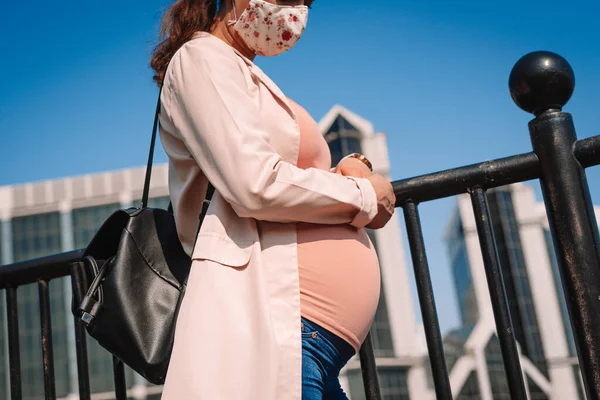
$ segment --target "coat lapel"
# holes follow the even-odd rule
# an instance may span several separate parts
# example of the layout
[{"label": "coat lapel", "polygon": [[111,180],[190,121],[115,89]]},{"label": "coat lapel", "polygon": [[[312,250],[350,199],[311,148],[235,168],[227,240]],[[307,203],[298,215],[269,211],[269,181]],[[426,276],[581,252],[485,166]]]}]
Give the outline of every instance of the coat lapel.
[{"label": "coat lapel", "polygon": [[257,77],[267,88],[273,95],[286,109],[286,110],[296,122],[296,116],[293,110],[289,104],[287,98],[278,86],[252,61],[243,55],[237,50],[233,48],[234,52],[240,57],[241,57],[248,66],[253,75]]}]

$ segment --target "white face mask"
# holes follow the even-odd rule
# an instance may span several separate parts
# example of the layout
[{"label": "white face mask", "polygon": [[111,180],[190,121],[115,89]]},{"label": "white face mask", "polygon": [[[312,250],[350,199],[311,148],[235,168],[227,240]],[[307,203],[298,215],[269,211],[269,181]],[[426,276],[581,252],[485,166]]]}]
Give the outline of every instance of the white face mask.
[{"label": "white face mask", "polygon": [[[258,55],[265,56],[274,56],[282,53],[290,49],[298,42],[306,27],[308,16],[308,6],[286,6],[273,4],[262,0],[252,0],[239,18],[230,22],[249,48]],[[235,14],[235,1],[234,3],[234,16]]]}]

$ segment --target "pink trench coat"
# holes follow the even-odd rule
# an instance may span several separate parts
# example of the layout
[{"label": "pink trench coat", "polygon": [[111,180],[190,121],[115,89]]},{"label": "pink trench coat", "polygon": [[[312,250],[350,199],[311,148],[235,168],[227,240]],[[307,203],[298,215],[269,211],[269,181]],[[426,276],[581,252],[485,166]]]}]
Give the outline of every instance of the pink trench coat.
[{"label": "pink trench coat", "polygon": [[[299,149],[300,134],[296,117],[279,88],[254,64],[219,39],[206,33],[199,33],[175,54],[167,71],[161,99],[161,140],[169,158],[169,184],[180,237],[193,262],[186,292],[177,323],[174,347],[162,400],[301,400],[301,350],[300,309],[296,227],[294,222],[300,221],[325,224],[349,224],[362,229],[377,213],[376,195],[369,180],[349,178],[317,169],[302,170],[296,167]],[[209,178],[217,190],[192,253],[200,207]]]}]

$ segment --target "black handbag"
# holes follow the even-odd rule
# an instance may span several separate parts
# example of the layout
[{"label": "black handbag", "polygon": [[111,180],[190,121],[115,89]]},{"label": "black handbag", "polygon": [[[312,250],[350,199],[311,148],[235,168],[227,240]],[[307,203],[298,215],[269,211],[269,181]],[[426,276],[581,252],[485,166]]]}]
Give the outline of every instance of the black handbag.
[{"label": "black handbag", "polygon": [[[72,267],[80,269],[78,280],[72,284],[83,288],[84,295],[79,304],[74,304],[73,311],[76,317],[81,319],[87,331],[99,344],[132,369],[150,382],[156,384],[164,383],[173,345],[174,333],[177,316],[184,294],[192,260],[184,251],[178,237],[173,214],[167,210],[147,208],[153,157],[159,121],[160,93],[156,110],[141,207],[118,210],[107,219],[86,248],[82,259]],[[199,230],[214,192],[214,187],[209,184],[199,219]]]}]

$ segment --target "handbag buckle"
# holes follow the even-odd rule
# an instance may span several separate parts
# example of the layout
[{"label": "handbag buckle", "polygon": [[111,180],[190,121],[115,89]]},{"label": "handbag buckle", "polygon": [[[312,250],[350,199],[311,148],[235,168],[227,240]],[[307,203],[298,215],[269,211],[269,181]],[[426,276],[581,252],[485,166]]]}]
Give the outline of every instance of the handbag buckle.
[{"label": "handbag buckle", "polygon": [[91,323],[94,318],[93,315],[90,314],[84,311],[81,316],[80,318],[85,324],[87,326]]},{"label": "handbag buckle", "polygon": [[87,327],[91,324],[95,318],[99,316],[103,308],[102,304],[97,301],[92,297],[86,295],[83,299],[78,309],[81,314],[80,319]]}]

